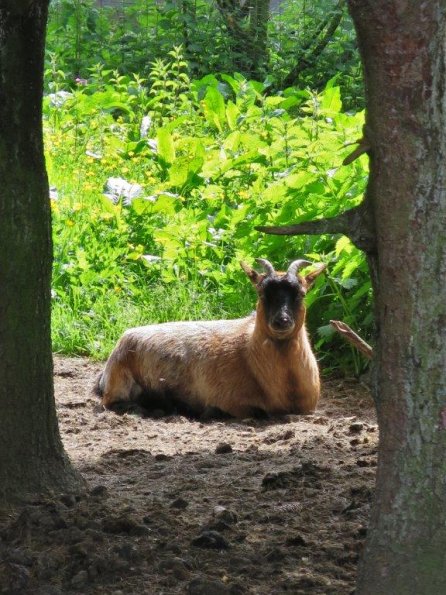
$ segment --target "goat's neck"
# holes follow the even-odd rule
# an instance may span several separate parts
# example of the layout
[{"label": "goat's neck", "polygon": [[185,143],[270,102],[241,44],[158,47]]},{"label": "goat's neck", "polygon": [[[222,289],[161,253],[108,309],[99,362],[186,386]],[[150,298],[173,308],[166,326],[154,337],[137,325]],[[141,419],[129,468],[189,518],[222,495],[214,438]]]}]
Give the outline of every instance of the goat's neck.
[{"label": "goat's neck", "polygon": [[298,412],[305,412],[312,411],[316,405],[319,394],[319,378],[317,364],[311,349],[304,322],[305,316],[304,310],[297,322],[296,328],[291,337],[281,341],[272,339],[266,326],[266,319],[258,316],[248,346],[248,353],[247,361],[252,372],[268,401],[269,411],[289,411],[294,409]]}]

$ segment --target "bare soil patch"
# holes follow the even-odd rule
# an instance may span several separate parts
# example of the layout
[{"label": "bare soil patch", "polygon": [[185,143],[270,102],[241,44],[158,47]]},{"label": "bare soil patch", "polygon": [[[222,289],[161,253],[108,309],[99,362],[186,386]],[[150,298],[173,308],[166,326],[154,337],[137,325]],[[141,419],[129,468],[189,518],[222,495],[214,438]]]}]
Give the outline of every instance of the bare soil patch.
[{"label": "bare soil patch", "polygon": [[103,411],[90,390],[102,366],[83,359],[55,358],[56,397],[62,436],[68,455],[87,481],[87,492],[79,497],[63,494],[47,500],[33,502],[18,511],[13,511],[0,521],[0,593],[50,595],[66,593],[89,594],[173,594],[210,595],[230,594],[329,593],[339,595],[353,593],[357,563],[364,541],[375,476],[377,428],[371,399],[366,388],[355,381],[325,380],[322,402],[314,416],[289,415],[267,420],[198,421],[174,414],[156,419]]}]

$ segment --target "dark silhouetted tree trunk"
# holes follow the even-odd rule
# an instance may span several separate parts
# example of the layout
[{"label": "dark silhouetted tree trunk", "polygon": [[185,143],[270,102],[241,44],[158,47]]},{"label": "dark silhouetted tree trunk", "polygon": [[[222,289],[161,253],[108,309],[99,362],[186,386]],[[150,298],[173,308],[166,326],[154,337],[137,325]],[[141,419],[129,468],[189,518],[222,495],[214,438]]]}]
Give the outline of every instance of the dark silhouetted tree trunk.
[{"label": "dark silhouetted tree trunk", "polygon": [[379,454],[376,493],[364,556],[360,569],[357,594],[364,595],[438,595],[446,592],[446,213],[446,2],[439,0],[408,2],[404,0],[348,0],[355,25],[364,67],[367,112],[364,138],[356,155],[366,150],[370,156],[370,176],[365,198],[361,205],[335,218],[299,224],[280,230],[273,228],[264,231],[289,234],[337,232],[345,233],[367,253],[375,292],[377,343],[374,352],[375,365],[374,392],[380,432]]},{"label": "dark silhouetted tree trunk", "polygon": [[57,427],[53,392],[50,332],[50,286],[52,251],[48,187],[43,154],[41,114],[44,42],[48,0],[3,0],[0,4],[0,411],[0,504],[25,500],[28,495],[56,491],[71,491],[79,487],[80,482],[64,454]]}]

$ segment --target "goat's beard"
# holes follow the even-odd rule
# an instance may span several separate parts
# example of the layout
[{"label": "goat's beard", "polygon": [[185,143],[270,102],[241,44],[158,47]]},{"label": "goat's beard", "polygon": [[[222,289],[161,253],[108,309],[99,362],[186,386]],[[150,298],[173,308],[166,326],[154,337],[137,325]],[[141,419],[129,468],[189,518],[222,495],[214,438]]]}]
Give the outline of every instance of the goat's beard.
[{"label": "goat's beard", "polygon": [[293,325],[286,329],[280,330],[276,329],[270,325],[268,325],[268,328],[272,339],[279,340],[286,340],[290,338],[291,338],[291,336],[295,334],[296,326],[294,323]]}]

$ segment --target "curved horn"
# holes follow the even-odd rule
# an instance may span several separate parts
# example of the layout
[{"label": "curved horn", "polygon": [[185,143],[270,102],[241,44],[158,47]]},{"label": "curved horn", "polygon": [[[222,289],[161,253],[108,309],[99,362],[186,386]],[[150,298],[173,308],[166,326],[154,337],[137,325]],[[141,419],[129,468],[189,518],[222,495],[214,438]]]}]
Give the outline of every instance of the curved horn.
[{"label": "curved horn", "polygon": [[268,260],[260,258],[255,258],[256,262],[262,266],[266,272],[268,276],[272,276],[276,273],[273,266]]},{"label": "curved horn", "polygon": [[297,271],[306,266],[312,264],[311,262],[303,259],[299,259],[294,261],[289,265],[287,272],[287,274],[294,276],[296,276]]}]

